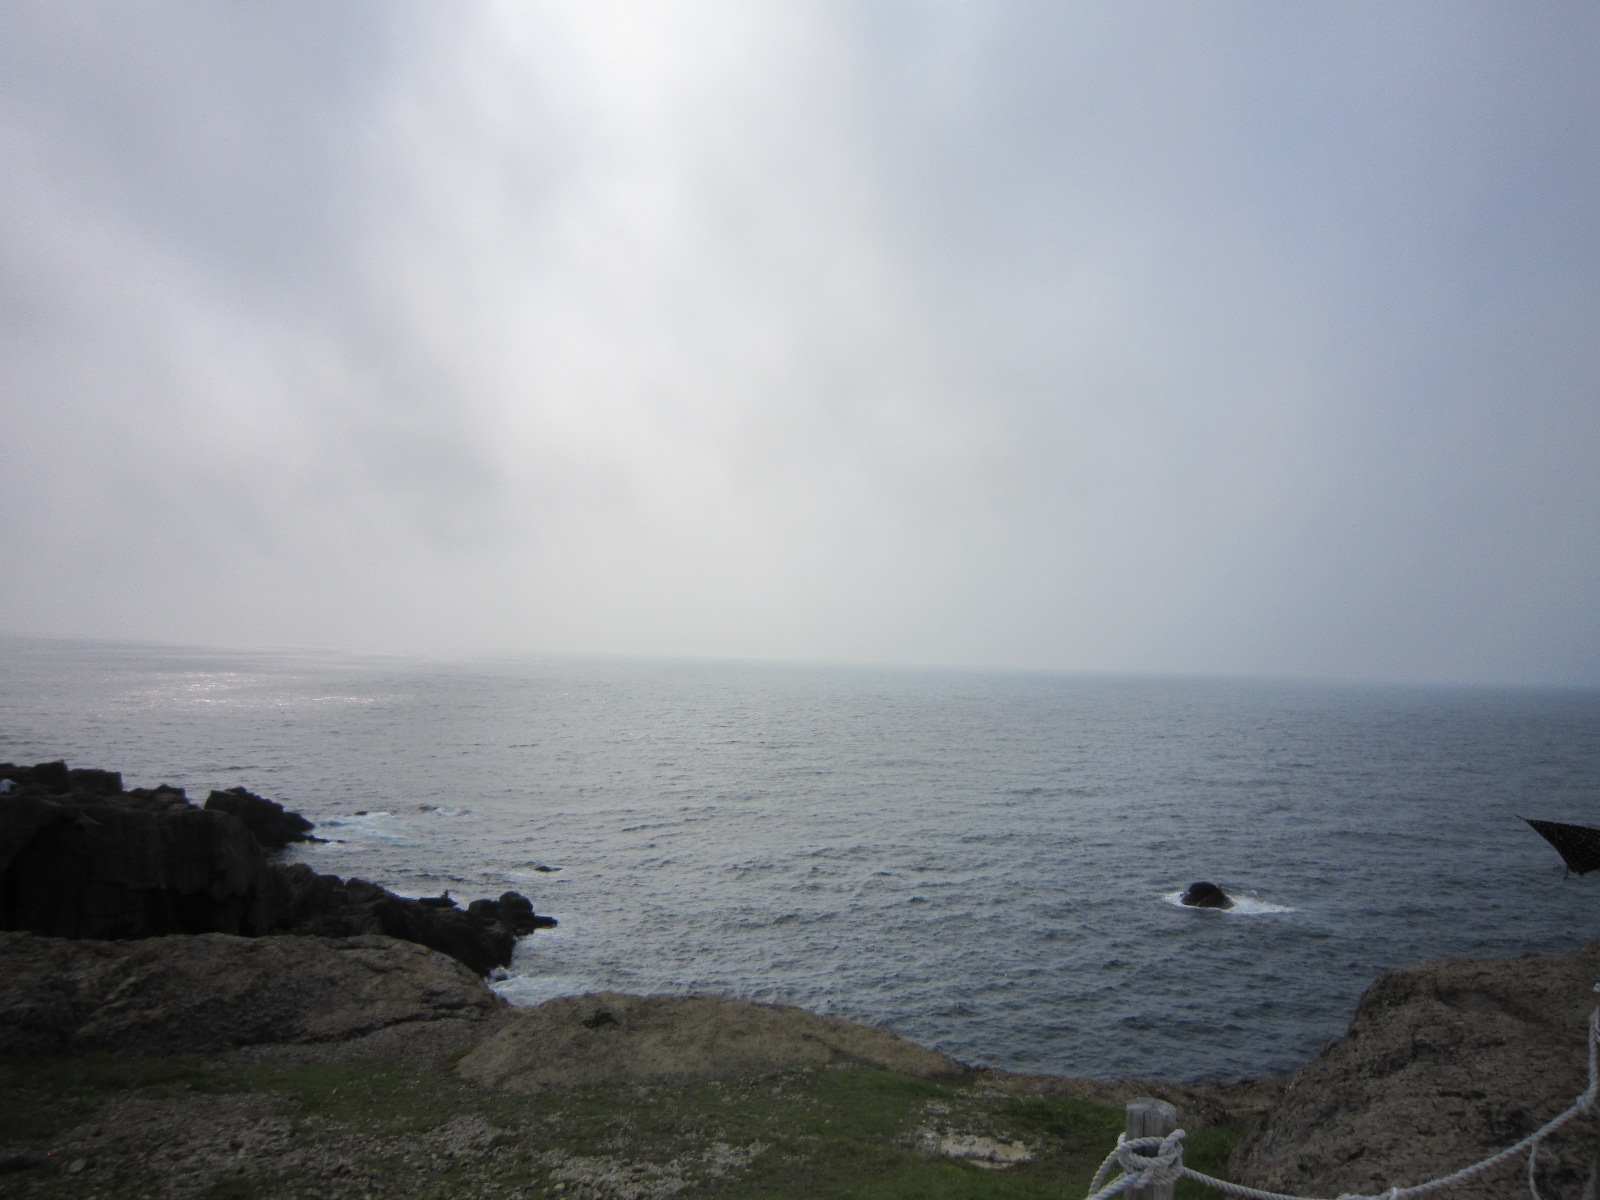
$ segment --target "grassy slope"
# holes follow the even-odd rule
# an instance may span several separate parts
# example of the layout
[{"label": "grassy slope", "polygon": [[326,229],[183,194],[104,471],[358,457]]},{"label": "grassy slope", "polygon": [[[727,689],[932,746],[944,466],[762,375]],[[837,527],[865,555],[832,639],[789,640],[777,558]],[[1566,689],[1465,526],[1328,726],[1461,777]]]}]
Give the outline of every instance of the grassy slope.
[{"label": "grassy slope", "polygon": [[[1119,1111],[1078,1100],[1027,1097],[862,1068],[796,1072],[749,1081],[665,1087],[591,1088],[529,1096],[511,1096],[462,1083],[443,1062],[433,1066],[338,1062],[311,1065],[221,1057],[138,1059],[98,1056],[0,1067],[0,1155],[49,1154],[48,1166],[0,1174],[0,1194],[47,1197],[340,1197],[371,1198],[568,1197],[846,1197],[1072,1197],[1085,1195],[1089,1179],[1122,1125]],[[927,1129],[1023,1141],[1035,1154],[1033,1161],[998,1172],[931,1154],[922,1135]],[[1200,1169],[1220,1174],[1236,1133],[1223,1128],[1190,1132],[1188,1160]],[[1185,1182],[1179,1197],[1209,1194]]]}]

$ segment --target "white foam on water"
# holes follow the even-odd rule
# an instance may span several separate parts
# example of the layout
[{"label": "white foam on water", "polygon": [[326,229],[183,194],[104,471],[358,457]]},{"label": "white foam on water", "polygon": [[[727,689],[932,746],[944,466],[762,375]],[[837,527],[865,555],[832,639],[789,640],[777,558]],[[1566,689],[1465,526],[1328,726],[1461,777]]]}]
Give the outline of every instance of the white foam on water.
[{"label": "white foam on water", "polygon": [[560,997],[586,994],[604,989],[593,981],[582,977],[560,975],[538,976],[512,975],[503,980],[490,982],[489,986],[514,1006],[531,1007]]},{"label": "white foam on water", "polygon": [[1161,896],[1167,903],[1192,911],[1200,911],[1239,915],[1258,915],[1292,913],[1300,910],[1292,907],[1275,904],[1252,897],[1229,893],[1229,897],[1233,900],[1233,907],[1225,909],[1209,908],[1185,905],[1180,901],[1185,890],[1178,890]]},{"label": "white foam on water", "polygon": [[320,822],[315,829],[317,836],[344,842],[411,844],[413,839],[391,813],[376,810],[356,815],[344,816]]},{"label": "white foam on water", "polygon": [[443,818],[455,817],[465,814],[470,813],[470,809],[431,803],[418,804],[417,812]]}]

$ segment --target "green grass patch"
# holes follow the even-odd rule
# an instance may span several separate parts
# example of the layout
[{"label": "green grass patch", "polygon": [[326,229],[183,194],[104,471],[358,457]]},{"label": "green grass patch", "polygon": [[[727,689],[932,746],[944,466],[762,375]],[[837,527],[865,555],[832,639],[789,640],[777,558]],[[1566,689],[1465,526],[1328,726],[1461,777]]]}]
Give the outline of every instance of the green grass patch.
[{"label": "green grass patch", "polygon": [[[290,1172],[280,1150],[251,1155],[248,1129],[238,1162],[216,1169],[196,1192],[204,1200],[257,1200],[289,1194],[419,1200],[450,1196],[542,1198],[587,1165],[685,1179],[679,1200],[920,1200],[929,1196],[957,1200],[1068,1200],[1081,1195],[1124,1124],[1121,1111],[1075,1099],[1031,1098],[864,1068],[801,1071],[755,1080],[667,1086],[591,1087],[521,1096],[461,1082],[446,1063],[433,1067],[378,1063],[297,1064],[235,1058],[135,1058],[88,1055],[0,1068],[0,1140],[15,1148],[58,1154],[50,1167],[8,1177],[42,1200],[60,1196],[157,1194],[160,1181],[137,1176],[134,1146],[119,1152],[114,1136],[93,1141],[81,1132],[109,1104],[130,1094],[204,1118],[206,1095],[242,1092],[269,1094],[260,1110],[293,1127],[292,1147],[317,1146],[318,1176]],[[1035,1157],[1004,1171],[932,1154],[926,1131],[1024,1142]],[[1196,1168],[1221,1175],[1239,1132],[1215,1128],[1190,1130],[1185,1157]],[[1177,1193],[1184,1200],[1213,1194],[1186,1181]],[[88,1161],[80,1173],[67,1174],[64,1164],[79,1154]],[[467,1125],[480,1132],[457,1145],[456,1134]]]},{"label": "green grass patch", "polygon": [[[1118,1135],[1125,1129],[1124,1113],[1107,1107],[1073,1099],[1031,1099],[1011,1101],[999,1110],[1005,1119],[1054,1139],[1062,1153],[1089,1162],[1082,1191],[1085,1195],[1094,1171],[1115,1146]],[[1217,1178],[1226,1179],[1227,1162],[1242,1133],[1230,1125],[1185,1130],[1184,1161],[1187,1166]],[[1175,1186],[1175,1200],[1219,1200],[1224,1194],[1220,1190],[1186,1178]]]},{"label": "green grass patch", "polygon": [[84,1122],[114,1097],[136,1091],[156,1096],[214,1088],[216,1081],[200,1059],[176,1056],[143,1058],[104,1054],[89,1054],[0,1065],[0,1130],[11,1140],[37,1141],[49,1139]]}]

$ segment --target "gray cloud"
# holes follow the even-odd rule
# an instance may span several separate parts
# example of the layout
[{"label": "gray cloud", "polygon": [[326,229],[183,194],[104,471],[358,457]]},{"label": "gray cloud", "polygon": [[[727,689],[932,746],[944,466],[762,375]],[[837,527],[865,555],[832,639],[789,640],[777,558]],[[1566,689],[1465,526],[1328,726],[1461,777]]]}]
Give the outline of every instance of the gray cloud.
[{"label": "gray cloud", "polygon": [[1,13],[0,388],[4,388],[0,626],[22,632],[426,649],[505,648],[1529,682],[1600,682],[1599,444],[1595,122],[1600,19],[1589,6],[973,5],[203,5],[18,5]]}]

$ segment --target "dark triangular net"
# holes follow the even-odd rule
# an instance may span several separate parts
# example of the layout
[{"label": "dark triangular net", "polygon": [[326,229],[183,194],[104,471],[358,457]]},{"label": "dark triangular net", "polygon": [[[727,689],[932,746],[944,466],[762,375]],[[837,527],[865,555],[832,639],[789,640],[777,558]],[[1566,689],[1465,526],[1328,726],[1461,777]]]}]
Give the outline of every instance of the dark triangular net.
[{"label": "dark triangular net", "polygon": [[1600,868],[1600,829],[1570,824],[1535,820],[1522,818],[1558,851],[1570,871],[1581,875]]}]

